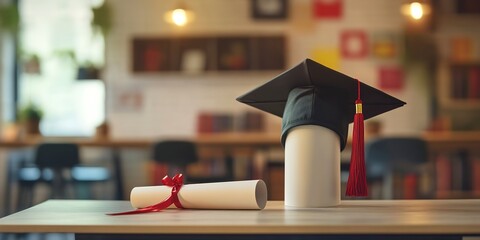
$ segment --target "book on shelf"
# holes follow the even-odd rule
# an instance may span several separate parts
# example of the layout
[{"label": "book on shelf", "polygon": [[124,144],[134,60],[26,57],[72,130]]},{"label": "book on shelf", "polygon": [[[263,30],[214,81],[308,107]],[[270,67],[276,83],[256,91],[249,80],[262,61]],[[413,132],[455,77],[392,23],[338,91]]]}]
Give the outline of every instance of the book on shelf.
[{"label": "book on shelf", "polygon": [[264,131],[265,128],[264,123],[264,114],[263,114],[259,112],[247,111],[238,115],[236,119],[235,129],[241,132],[257,132]]},{"label": "book on shelf", "polygon": [[211,113],[203,112],[199,114],[197,118],[197,132],[200,133],[209,133],[213,131],[213,116]]},{"label": "book on shelf", "polygon": [[480,99],[480,66],[472,65],[466,65],[464,66],[456,66],[452,67],[451,74],[451,97],[454,99],[473,99],[477,100]]},{"label": "book on shelf", "polygon": [[417,197],[418,187],[418,175],[416,174],[408,174],[404,176],[403,181],[403,199],[416,199]]},{"label": "book on shelf", "polygon": [[247,111],[236,115],[228,113],[202,112],[198,114],[197,119],[197,133],[208,133],[231,132],[235,131],[240,132],[259,132],[264,131],[265,127],[264,121],[264,117],[263,113]]},{"label": "book on shelf", "polygon": [[460,151],[450,154],[444,153],[437,156],[435,160],[436,182],[436,191],[440,197],[449,197],[449,193],[467,193],[480,192],[480,158],[473,156],[470,152],[464,151]]},{"label": "book on shelf", "polygon": [[233,118],[232,114],[224,113],[200,112],[197,117],[197,133],[209,133],[228,132],[233,131]]},{"label": "book on shelf", "polygon": [[450,159],[446,156],[443,154],[439,154],[435,160],[436,176],[436,181],[437,191],[441,192],[445,192],[451,190],[452,188],[452,172],[451,170],[452,168]]},{"label": "book on shelf", "polygon": [[450,155],[451,167],[450,171],[452,172],[452,180],[451,190],[460,191],[463,189],[463,180],[464,176],[463,167],[464,166],[463,159],[459,156],[455,154]]},{"label": "book on shelf", "polygon": [[474,67],[470,68],[468,77],[469,79],[469,92],[468,97],[471,99],[480,99],[480,66],[476,66],[478,67]]},{"label": "book on shelf", "polygon": [[459,157],[461,168],[462,173],[461,174],[461,189],[459,190],[466,191],[471,191],[472,189],[473,182],[472,167],[472,162],[473,160],[466,151],[463,151],[457,154]]},{"label": "book on shelf", "polygon": [[474,157],[472,161],[472,169],[473,183],[472,190],[477,193],[480,193],[480,157],[476,156],[478,157]]},{"label": "book on shelf", "polygon": [[226,132],[233,131],[233,116],[228,114],[213,114],[212,131],[213,132]]},{"label": "book on shelf", "polygon": [[265,180],[269,191],[268,195],[268,199],[271,200],[284,200],[284,167],[283,163],[274,162],[267,165]]},{"label": "book on shelf", "polygon": [[471,61],[473,58],[473,42],[472,38],[459,36],[459,37],[452,38],[450,42],[450,59],[457,62],[464,62]]}]

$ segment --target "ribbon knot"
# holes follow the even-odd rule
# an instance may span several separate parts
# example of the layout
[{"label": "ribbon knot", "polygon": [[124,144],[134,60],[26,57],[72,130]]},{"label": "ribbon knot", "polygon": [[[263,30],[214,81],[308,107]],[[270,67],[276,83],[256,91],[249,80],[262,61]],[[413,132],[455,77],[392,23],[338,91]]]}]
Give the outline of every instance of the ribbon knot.
[{"label": "ribbon knot", "polygon": [[162,179],[162,183],[167,186],[171,186],[172,187],[171,196],[165,200],[171,199],[171,202],[167,207],[171,205],[172,203],[178,208],[183,208],[178,197],[179,190],[180,190],[183,185],[183,178],[184,180],[183,174],[177,174],[172,178],[171,178],[167,175]]},{"label": "ribbon knot", "polygon": [[178,197],[178,193],[183,185],[183,180],[184,178],[182,174],[176,174],[172,179],[167,175],[161,180],[164,185],[172,187],[171,194],[170,196],[161,202],[153,205],[131,211],[122,212],[116,213],[110,213],[106,215],[113,215],[111,216],[120,215],[138,214],[152,212],[157,212],[167,208],[173,204],[178,208],[183,208]]}]

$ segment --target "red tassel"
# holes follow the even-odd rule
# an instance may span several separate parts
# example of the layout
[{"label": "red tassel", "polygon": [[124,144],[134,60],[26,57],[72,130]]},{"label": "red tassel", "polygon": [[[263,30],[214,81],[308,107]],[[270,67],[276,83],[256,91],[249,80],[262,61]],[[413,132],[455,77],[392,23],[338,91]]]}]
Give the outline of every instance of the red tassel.
[{"label": "red tassel", "polygon": [[358,81],[358,97],[355,103],[356,105],[356,113],[354,117],[353,137],[352,142],[352,151],[350,165],[349,177],[347,182],[346,191],[346,196],[359,197],[357,196],[364,197],[368,196],[368,191],[367,186],[365,166],[364,139],[364,119],[362,111],[362,102],[360,98],[360,81],[356,80]]}]

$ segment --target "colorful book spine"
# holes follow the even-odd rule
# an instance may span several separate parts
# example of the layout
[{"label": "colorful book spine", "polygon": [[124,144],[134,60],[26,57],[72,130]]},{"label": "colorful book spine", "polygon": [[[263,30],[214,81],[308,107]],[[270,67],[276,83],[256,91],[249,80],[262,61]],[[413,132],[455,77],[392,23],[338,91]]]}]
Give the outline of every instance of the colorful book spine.
[{"label": "colorful book spine", "polygon": [[480,193],[480,157],[477,157],[472,159],[472,190],[476,193]]},{"label": "colorful book spine", "polygon": [[451,97],[454,99],[480,99],[480,66],[456,66],[452,67],[451,74]]},{"label": "colorful book spine", "polygon": [[214,130],[212,129],[213,123],[213,117],[211,113],[210,113],[202,112],[204,113],[200,113],[197,118],[197,132],[200,133],[210,133]]},{"label": "colorful book spine", "polygon": [[436,173],[436,179],[437,191],[440,192],[444,192],[451,191],[452,189],[452,167],[450,159],[446,156],[442,154],[438,155],[435,161]]},{"label": "colorful book spine", "polygon": [[462,97],[463,82],[463,72],[461,69],[457,68],[453,68],[452,71],[452,80],[451,95],[453,99],[461,99]]},{"label": "colorful book spine", "polygon": [[469,98],[472,99],[480,99],[480,67],[471,67],[469,71]]},{"label": "colorful book spine", "polygon": [[403,182],[404,186],[403,191],[403,198],[406,199],[416,199],[417,197],[418,182],[418,178],[417,174],[409,174],[405,176],[404,177]]}]

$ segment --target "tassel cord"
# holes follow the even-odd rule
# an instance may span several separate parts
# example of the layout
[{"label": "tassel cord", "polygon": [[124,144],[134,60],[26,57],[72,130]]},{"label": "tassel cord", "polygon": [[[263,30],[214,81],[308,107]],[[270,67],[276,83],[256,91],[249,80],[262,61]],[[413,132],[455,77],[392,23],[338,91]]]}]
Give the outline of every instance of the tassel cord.
[{"label": "tassel cord", "polygon": [[368,195],[367,183],[366,178],[365,160],[364,143],[364,117],[362,111],[362,104],[360,92],[360,81],[357,80],[357,99],[355,103],[356,105],[356,112],[354,116],[354,124],[352,144],[352,152],[350,166],[349,177],[347,183],[346,192],[346,196],[359,197],[364,197]]}]

